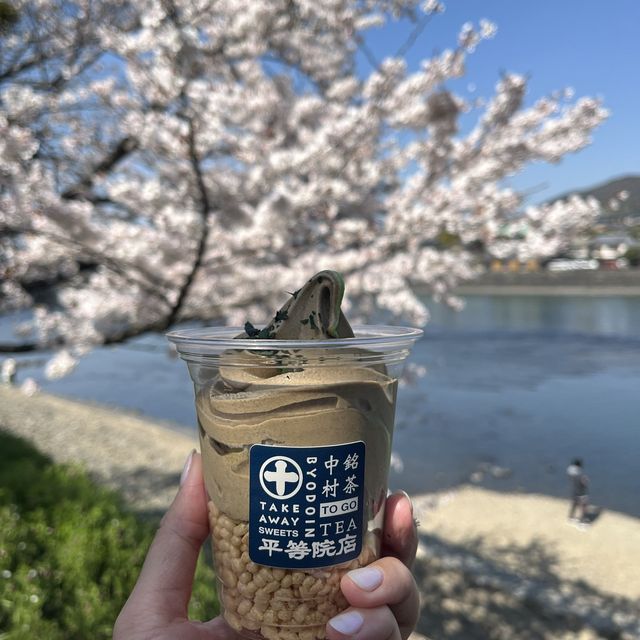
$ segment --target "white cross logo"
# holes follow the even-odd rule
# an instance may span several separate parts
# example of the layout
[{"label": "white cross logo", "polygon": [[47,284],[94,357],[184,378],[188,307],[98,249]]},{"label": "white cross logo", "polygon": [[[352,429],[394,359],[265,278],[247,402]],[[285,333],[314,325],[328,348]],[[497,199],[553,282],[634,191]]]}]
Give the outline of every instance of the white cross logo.
[{"label": "white cross logo", "polygon": [[291,472],[287,472],[287,462],[283,460],[277,460],[275,464],[276,471],[266,471],[264,474],[265,480],[269,482],[275,482],[276,486],[276,492],[279,496],[283,496],[286,491],[286,484],[290,482],[297,482],[299,476],[295,471]]},{"label": "white cross logo", "polygon": [[[289,498],[297,494],[302,485],[303,475],[301,468],[295,461],[290,458],[283,456],[275,456],[265,461],[261,467],[259,477],[261,486],[269,496],[282,500]],[[275,492],[268,487],[267,483],[275,483]],[[287,485],[295,484],[292,490],[287,491]]]}]

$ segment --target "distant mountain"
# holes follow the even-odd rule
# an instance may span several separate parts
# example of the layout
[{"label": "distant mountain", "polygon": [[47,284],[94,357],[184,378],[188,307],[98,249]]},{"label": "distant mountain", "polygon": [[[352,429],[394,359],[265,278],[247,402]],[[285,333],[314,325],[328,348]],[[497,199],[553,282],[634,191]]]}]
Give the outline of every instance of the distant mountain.
[{"label": "distant mountain", "polygon": [[[592,196],[600,201],[605,211],[605,218],[616,218],[632,214],[640,217],[640,175],[629,175],[616,178],[595,186],[581,190],[577,190],[565,193],[552,199],[551,202],[563,199],[573,194],[575,194],[585,197]],[[616,210],[612,209],[609,204],[612,199],[617,197],[622,190],[628,192],[628,198],[620,203],[620,207]]]}]

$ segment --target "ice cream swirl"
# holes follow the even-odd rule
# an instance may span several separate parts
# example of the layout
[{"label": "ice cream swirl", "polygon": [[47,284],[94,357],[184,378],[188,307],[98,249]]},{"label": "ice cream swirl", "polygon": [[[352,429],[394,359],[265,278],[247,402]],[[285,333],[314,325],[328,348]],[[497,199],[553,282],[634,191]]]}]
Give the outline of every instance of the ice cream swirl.
[{"label": "ice cream swirl", "polygon": [[[236,520],[247,520],[249,511],[249,448],[256,443],[295,446],[321,446],[362,440],[366,444],[365,499],[371,513],[384,497],[392,437],[397,380],[387,375],[383,366],[364,366],[357,361],[362,351],[342,348],[339,359],[324,363],[318,349],[308,360],[311,364],[298,367],[273,365],[273,353],[268,360],[256,350],[229,353],[228,364],[222,357],[219,371],[211,383],[200,390],[196,402],[207,491],[218,509]],[[354,336],[352,330],[340,309],[344,288],[342,277],[334,272],[324,271],[311,278],[276,314],[271,323],[259,331],[248,322],[241,337],[296,340],[323,339]],[[304,352],[297,354],[304,361]]]}]

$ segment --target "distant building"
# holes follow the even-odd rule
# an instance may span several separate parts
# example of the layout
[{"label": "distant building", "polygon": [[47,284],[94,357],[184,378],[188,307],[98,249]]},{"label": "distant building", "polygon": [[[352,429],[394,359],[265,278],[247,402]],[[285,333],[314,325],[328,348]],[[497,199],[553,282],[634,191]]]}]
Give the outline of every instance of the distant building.
[{"label": "distant building", "polygon": [[548,262],[546,266],[547,270],[556,272],[561,271],[572,271],[595,270],[599,269],[599,262],[594,259],[568,258],[556,258]]},{"label": "distant building", "polygon": [[509,257],[504,259],[494,258],[490,264],[490,270],[493,272],[507,272],[511,273],[526,272],[538,272],[541,268],[540,262],[536,259],[529,259],[525,261],[522,261],[514,257]]},{"label": "distant building", "polygon": [[587,260],[591,258],[590,243],[590,239],[585,236],[579,236],[573,240],[567,253],[567,258],[578,260]]},{"label": "distant building", "polygon": [[606,235],[597,237],[590,242],[590,251],[591,257],[601,261],[614,261],[625,256],[631,247],[636,247],[640,244],[631,237],[624,235]]},{"label": "distant building", "polygon": [[[603,215],[599,221],[587,230],[575,235],[564,249],[550,259],[541,261],[534,259],[523,261],[516,257],[515,252],[502,258],[486,259],[485,264],[493,273],[522,273],[539,271],[543,268],[550,271],[562,271],[593,270],[597,269],[610,270],[626,269],[630,266],[640,267],[640,241],[633,236],[640,238],[640,214],[627,212],[623,218],[619,213]],[[513,219],[503,224],[499,229],[497,236],[508,240],[525,239],[529,231],[527,221],[520,219]]]},{"label": "distant building", "polygon": [[[547,270],[556,271],[581,270],[591,270],[595,269],[610,270],[626,269],[630,264],[629,257],[636,253],[640,253],[640,243],[629,235],[622,233],[614,233],[610,231],[591,238],[585,235],[574,238],[567,252],[552,259],[546,265]],[[635,257],[632,264],[636,264]]]}]

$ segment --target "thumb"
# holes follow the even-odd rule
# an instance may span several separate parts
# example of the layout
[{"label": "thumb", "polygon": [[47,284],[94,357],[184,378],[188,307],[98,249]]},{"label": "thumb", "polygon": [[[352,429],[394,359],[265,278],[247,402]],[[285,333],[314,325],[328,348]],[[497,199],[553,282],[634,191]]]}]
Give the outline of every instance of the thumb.
[{"label": "thumb", "polygon": [[203,482],[201,456],[194,450],[186,461],[181,480],[181,486],[172,504],[162,520],[158,531],[151,545],[138,580],[130,599],[144,605],[145,611],[152,612],[168,621],[173,620],[177,617],[186,617],[195,571],[200,549],[209,532],[207,512],[207,500]]}]

